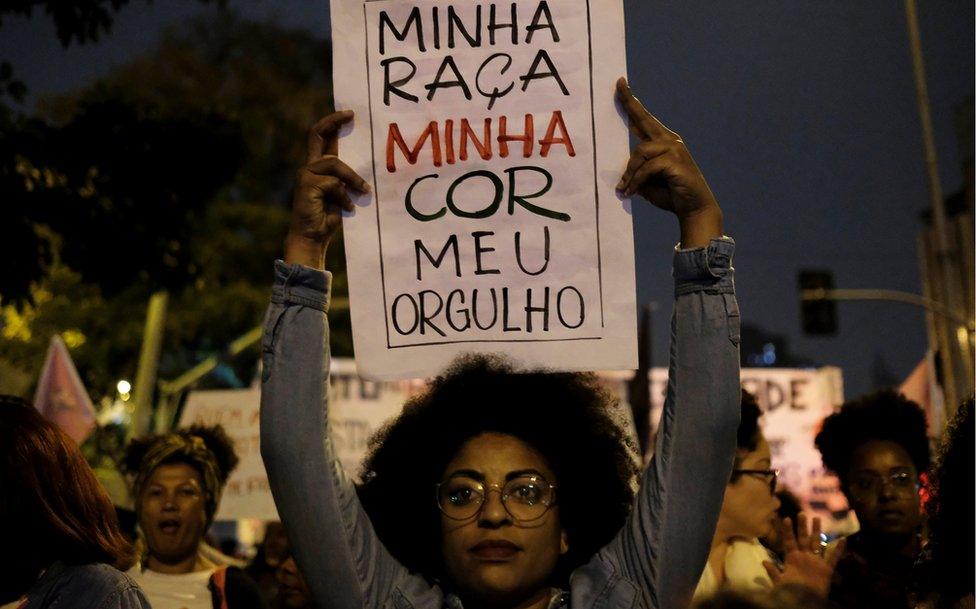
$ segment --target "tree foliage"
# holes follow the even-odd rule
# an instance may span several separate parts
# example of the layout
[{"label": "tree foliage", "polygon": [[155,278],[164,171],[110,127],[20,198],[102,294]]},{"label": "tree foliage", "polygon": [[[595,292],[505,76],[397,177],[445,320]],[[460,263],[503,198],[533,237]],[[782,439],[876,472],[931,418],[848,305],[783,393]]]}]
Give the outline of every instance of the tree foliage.
[{"label": "tree foliage", "polygon": [[[287,219],[292,176],[303,158],[306,128],[331,105],[327,43],[307,32],[242,20],[227,13],[169,30],[150,54],[136,58],[80,92],[41,100],[38,117],[0,119],[0,198],[13,222],[0,224],[0,310],[6,320],[0,330],[0,364],[37,374],[51,333],[76,330],[72,355],[94,398],[111,393],[115,380],[134,376],[148,295],[163,288],[171,294],[159,377],[174,377],[260,323],[270,287],[271,261],[280,255]],[[333,321],[336,353],[351,353],[348,320],[339,315]],[[243,382],[258,358],[256,348],[232,370]],[[340,268],[344,263],[341,244],[333,248],[331,268]],[[340,271],[333,292],[342,297],[346,284]]]}]

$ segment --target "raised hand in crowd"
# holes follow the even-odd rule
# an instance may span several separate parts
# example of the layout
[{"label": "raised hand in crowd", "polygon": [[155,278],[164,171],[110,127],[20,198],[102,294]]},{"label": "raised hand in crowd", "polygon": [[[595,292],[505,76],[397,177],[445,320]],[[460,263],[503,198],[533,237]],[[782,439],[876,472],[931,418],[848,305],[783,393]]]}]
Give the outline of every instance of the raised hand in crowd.
[{"label": "raised hand in crowd", "polygon": [[769,560],[763,563],[774,585],[800,585],[808,588],[825,600],[829,594],[833,573],[840,558],[844,553],[845,540],[840,540],[828,554],[826,545],[822,541],[822,525],[819,517],[813,517],[810,525],[806,512],[801,512],[797,518],[797,533],[794,534],[791,518],[784,518],[778,524],[780,534],[783,541],[784,555],[782,568]]}]

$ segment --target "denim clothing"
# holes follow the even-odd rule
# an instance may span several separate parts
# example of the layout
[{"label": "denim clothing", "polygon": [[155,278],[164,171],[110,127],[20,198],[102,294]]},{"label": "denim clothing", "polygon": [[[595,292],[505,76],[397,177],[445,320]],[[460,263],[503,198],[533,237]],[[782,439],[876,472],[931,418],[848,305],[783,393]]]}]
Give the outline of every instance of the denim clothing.
[{"label": "denim clothing", "polygon": [[68,565],[58,562],[49,567],[28,593],[24,603],[19,606],[23,609],[151,609],[149,603],[136,583],[125,574],[106,564]]},{"label": "denim clothing", "polygon": [[[674,252],[675,297],[667,395],[653,458],[647,468],[627,522],[614,539],[571,576],[569,593],[555,595],[553,603],[580,609],[679,608],[689,600],[705,564],[733,461],[740,410],[739,367],[739,320],[731,263],[735,243],[727,239],[713,240],[708,247]],[[328,418],[329,340],[327,319],[331,274],[278,261],[263,337],[263,381],[261,415],[261,448],[272,491],[299,564],[318,606],[330,609],[440,609],[460,605],[452,594],[402,566],[384,548],[359,502],[354,487],[336,459]]]}]

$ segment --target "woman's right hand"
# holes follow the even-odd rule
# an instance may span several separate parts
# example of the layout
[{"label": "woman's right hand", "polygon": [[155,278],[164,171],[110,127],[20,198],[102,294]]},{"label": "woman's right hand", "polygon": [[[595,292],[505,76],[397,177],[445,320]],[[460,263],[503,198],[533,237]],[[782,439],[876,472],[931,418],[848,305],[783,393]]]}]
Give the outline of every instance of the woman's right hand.
[{"label": "woman's right hand", "polygon": [[820,598],[824,599],[828,598],[835,568],[844,552],[845,540],[841,540],[830,555],[825,553],[826,547],[821,540],[821,522],[819,517],[812,518],[812,530],[808,529],[807,515],[802,512],[798,515],[797,534],[794,534],[791,518],[785,518],[778,523],[784,548],[784,559],[782,568],[769,561],[763,563],[772,581],[776,586],[795,585],[806,587]]},{"label": "woman's right hand", "polygon": [[354,206],[348,194],[348,188],[360,193],[370,193],[369,184],[352,169],[338,158],[338,134],[341,127],[353,119],[353,111],[334,112],[320,120],[309,130],[308,149],[305,165],[298,172],[295,186],[290,227],[285,243],[285,262],[302,264],[313,268],[324,269],[325,253],[331,239],[339,229],[342,221],[341,211],[353,211]]}]

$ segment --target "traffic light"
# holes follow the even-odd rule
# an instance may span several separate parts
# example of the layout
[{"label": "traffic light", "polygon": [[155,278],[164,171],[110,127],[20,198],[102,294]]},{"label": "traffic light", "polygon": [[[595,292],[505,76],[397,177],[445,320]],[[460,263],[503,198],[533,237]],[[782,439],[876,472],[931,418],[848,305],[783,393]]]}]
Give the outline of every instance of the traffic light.
[{"label": "traffic light", "polygon": [[799,271],[798,279],[801,302],[801,322],[804,333],[814,335],[833,335],[837,333],[836,301],[825,298],[812,298],[811,291],[824,290],[832,290],[834,287],[832,274],[828,271],[824,270],[805,269]]}]

